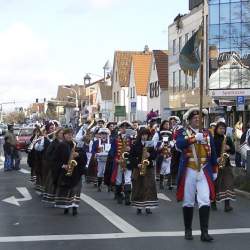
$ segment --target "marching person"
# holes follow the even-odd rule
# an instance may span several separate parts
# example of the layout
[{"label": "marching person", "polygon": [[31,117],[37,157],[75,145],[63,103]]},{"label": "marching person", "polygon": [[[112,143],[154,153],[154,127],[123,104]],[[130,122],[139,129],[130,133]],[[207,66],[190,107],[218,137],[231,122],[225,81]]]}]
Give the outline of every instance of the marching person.
[{"label": "marching person", "polygon": [[69,208],[72,208],[72,213],[74,217],[78,213],[77,209],[79,206],[81,189],[82,187],[82,176],[87,160],[86,153],[82,152],[76,152],[76,144],[73,140],[73,130],[68,128],[63,130],[63,135],[64,139],[55,150],[55,157],[56,161],[54,166],[55,176],[58,176],[57,183],[57,187],[55,201],[55,207],[62,208],[64,209],[64,214],[69,214]]},{"label": "marching person", "polygon": [[34,148],[36,152],[36,168],[35,166],[36,183],[35,187],[37,194],[41,195],[44,191],[45,180],[47,176],[49,170],[47,165],[46,164],[45,157],[46,151],[53,138],[55,130],[55,126],[53,122],[51,121],[50,121],[46,123],[45,128],[42,133],[44,134],[35,142]]},{"label": "marching person", "polygon": [[[187,129],[180,129],[178,132],[176,144],[177,148],[181,151],[181,156],[178,175],[177,198],[178,201],[183,201],[183,213],[185,229],[185,240],[193,240],[192,231],[193,208],[196,198],[198,203],[199,211],[201,234],[201,241],[205,241],[209,242],[214,239],[208,234],[208,228],[210,205],[210,199],[215,200],[215,193],[213,180],[216,180],[218,168],[214,143],[213,139],[209,132],[205,129],[199,130],[199,108],[192,108],[184,114],[183,119],[187,120],[188,125]],[[208,114],[208,110],[204,109],[202,111],[203,116]]]},{"label": "marching person", "polygon": [[[234,180],[233,176],[232,167],[230,163],[230,155],[235,154],[235,149],[234,144],[230,136],[226,136],[226,127],[225,118],[218,120],[216,126],[214,130],[214,140],[216,153],[218,160],[219,167],[218,176],[215,183],[216,187],[216,201],[220,202],[223,201],[225,202],[224,212],[229,212],[234,209],[230,205],[230,200],[234,201],[235,199],[234,184]],[[216,202],[212,202],[212,209],[216,211]]]},{"label": "marching person", "polygon": [[115,196],[117,199],[118,204],[122,204],[123,198],[122,190],[123,178],[124,180],[125,205],[130,205],[131,185],[131,173],[132,175],[131,166],[128,161],[128,157],[131,147],[131,138],[126,135],[126,130],[132,128],[132,124],[127,121],[123,121],[118,124],[119,133],[116,139],[112,141],[111,147],[110,154],[113,159],[113,169],[111,179],[111,183],[116,185]]},{"label": "marching person", "polygon": [[108,156],[108,152],[109,152],[111,147],[110,140],[109,135],[110,137],[110,133],[109,129],[105,128],[99,128],[98,132],[99,136],[99,139],[94,142],[92,147],[92,151],[93,157],[95,157],[97,161],[97,181],[98,191],[101,192],[101,186],[103,181],[105,169],[105,167],[107,160]]},{"label": "marching person", "polygon": [[152,213],[151,209],[157,207],[159,204],[157,196],[157,191],[156,186],[154,164],[153,166],[153,161],[156,157],[156,152],[155,152],[153,143],[151,140],[151,146],[149,143],[150,133],[149,129],[143,128],[139,132],[135,144],[132,146],[129,157],[131,165],[133,168],[132,194],[131,199],[132,206],[137,207],[137,214],[141,214],[144,207],[147,214],[151,214]]},{"label": "marching person", "polygon": [[34,146],[36,142],[42,135],[42,134],[41,130],[39,126],[35,126],[37,127],[33,130],[32,138],[31,136],[30,141],[27,150],[27,163],[28,165],[31,169],[31,177],[30,181],[33,183],[37,182],[36,181],[35,169],[36,163],[36,152],[34,148]]},{"label": "marching person", "polygon": [[63,140],[64,139],[63,132],[63,128],[58,128],[56,132],[55,133],[55,139],[51,142],[46,151],[45,156],[46,165],[48,166],[48,173],[46,177],[44,187],[44,191],[42,201],[50,204],[54,204],[55,202],[55,197],[57,182],[58,178],[57,173],[57,171],[55,171],[55,162],[57,161],[55,151],[56,153],[57,148]]},{"label": "marching person", "polygon": [[170,143],[172,135],[172,133],[171,131],[167,131],[162,130],[160,133],[161,141],[158,142],[156,149],[157,150],[156,167],[159,168],[160,176],[160,190],[163,190],[164,188],[164,180],[166,176],[167,178],[167,180],[168,190],[172,190],[172,185],[171,166],[171,147],[169,143]]}]

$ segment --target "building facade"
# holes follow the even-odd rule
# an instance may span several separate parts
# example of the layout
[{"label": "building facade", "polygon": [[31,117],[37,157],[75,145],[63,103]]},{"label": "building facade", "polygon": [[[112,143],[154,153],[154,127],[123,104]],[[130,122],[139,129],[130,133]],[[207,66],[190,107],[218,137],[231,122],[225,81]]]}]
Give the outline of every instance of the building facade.
[{"label": "building facade", "polygon": [[[202,22],[203,16],[204,18],[203,26],[204,30],[204,38],[206,42],[207,33],[208,11],[208,7],[205,0],[205,3],[191,5],[189,14],[182,15],[178,15],[175,19],[173,23],[168,27],[168,42],[169,54],[168,58],[169,62],[168,64],[169,94],[169,106],[173,113],[181,116],[188,109],[199,105],[200,95],[200,72],[198,71],[196,75],[192,77],[185,74],[181,69],[179,63],[179,56],[182,49],[185,44],[198,29]],[[204,48],[203,55],[205,59],[204,62],[203,78],[204,86],[204,95],[203,106],[207,108],[212,107],[212,99],[207,95],[208,91],[208,81],[207,74],[208,76],[207,63],[207,47],[204,41]]]},{"label": "building facade", "polygon": [[[250,1],[238,0],[209,0],[209,35],[208,39],[209,61],[209,87],[211,91],[210,93],[217,103],[218,105],[223,106],[226,113],[226,117],[229,124],[233,125],[239,120],[240,116],[246,121],[250,120],[250,47]],[[242,100],[240,104],[238,100]]]}]

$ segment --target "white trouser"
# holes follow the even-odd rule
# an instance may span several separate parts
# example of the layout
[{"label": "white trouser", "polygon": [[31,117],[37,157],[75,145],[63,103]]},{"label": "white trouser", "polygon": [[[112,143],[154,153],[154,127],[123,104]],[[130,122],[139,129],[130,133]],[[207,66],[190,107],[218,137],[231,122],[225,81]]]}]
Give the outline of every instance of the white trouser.
[{"label": "white trouser", "polygon": [[125,184],[125,185],[127,184],[131,184],[131,179],[132,171],[127,169],[124,171],[123,170],[119,164],[118,169],[118,170],[116,178],[116,185],[121,185],[122,183],[122,176],[124,172],[124,178]]},{"label": "white trouser", "polygon": [[104,177],[105,168],[106,162],[107,161],[98,161],[97,173],[97,177]]},{"label": "white trouser", "polygon": [[171,170],[170,167],[171,161],[171,157],[170,157],[166,159],[163,159],[163,161],[161,165],[160,175],[165,175],[170,174]]},{"label": "white trouser", "polygon": [[199,173],[191,168],[187,168],[186,176],[185,181],[184,194],[183,207],[194,207],[196,193],[197,195],[197,200],[199,208],[203,206],[210,206],[210,192],[208,183],[205,175],[202,169]]}]

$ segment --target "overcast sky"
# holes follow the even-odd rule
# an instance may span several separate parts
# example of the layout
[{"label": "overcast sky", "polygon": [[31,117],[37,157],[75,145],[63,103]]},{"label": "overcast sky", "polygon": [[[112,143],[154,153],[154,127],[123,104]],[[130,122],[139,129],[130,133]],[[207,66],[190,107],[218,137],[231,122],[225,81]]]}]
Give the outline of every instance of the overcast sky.
[{"label": "overcast sky", "polygon": [[107,60],[113,61],[114,50],[142,50],[146,43],[151,49],[167,49],[167,28],[177,14],[188,12],[188,0],[180,0],[176,1],[168,0],[0,0],[0,103],[16,100],[16,106],[25,106],[29,103],[33,102],[37,99],[56,97],[57,85],[66,84],[83,83],[83,77],[87,71],[98,75],[104,74],[102,68]]}]

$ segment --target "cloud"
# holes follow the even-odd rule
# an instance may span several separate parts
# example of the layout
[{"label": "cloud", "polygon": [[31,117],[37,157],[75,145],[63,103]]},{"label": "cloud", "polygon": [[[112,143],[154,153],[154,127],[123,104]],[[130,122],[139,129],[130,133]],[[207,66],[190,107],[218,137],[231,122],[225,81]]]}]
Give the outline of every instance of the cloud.
[{"label": "cloud", "polygon": [[14,100],[18,103],[26,103],[33,102],[37,98],[50,97],[56,94],[58,80],[64,77],[60,72],[53,72],[49,67],[49,47],[47,41],[35,35],[29,27],[22,23],[17,22],[8,27],[8,29],[0,33],[0,86],[1,102],[12,101]]}]

